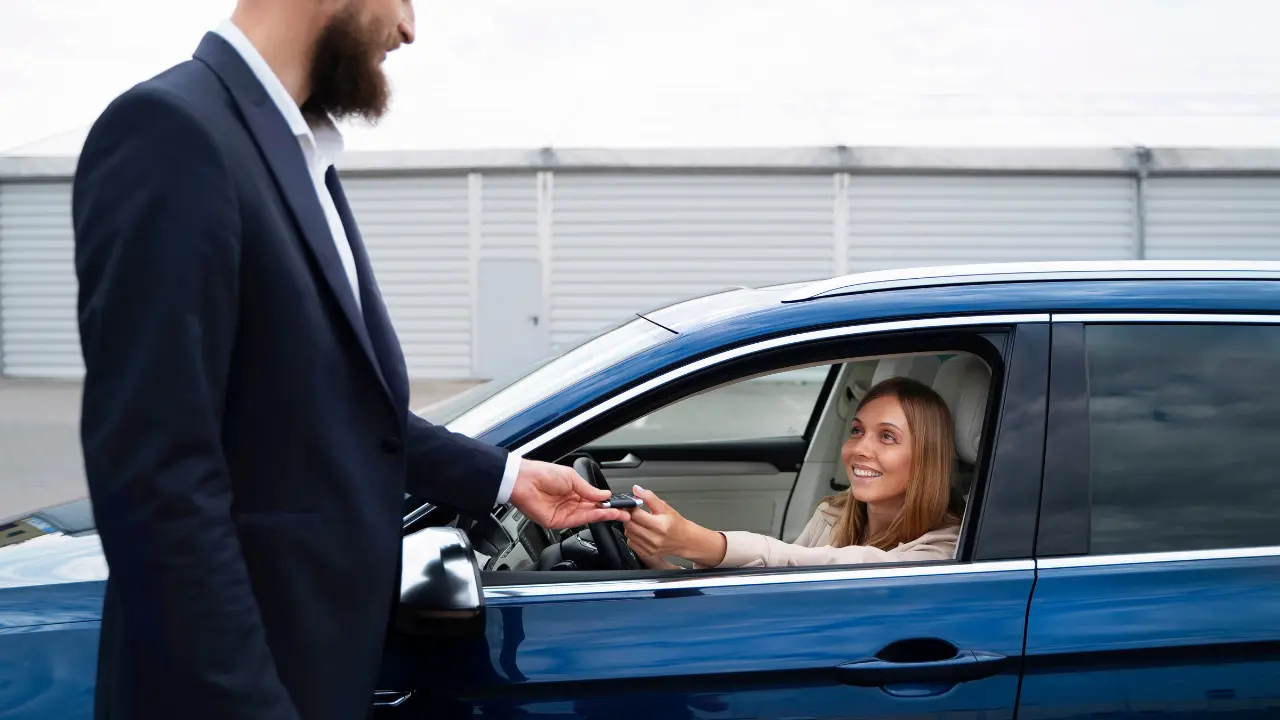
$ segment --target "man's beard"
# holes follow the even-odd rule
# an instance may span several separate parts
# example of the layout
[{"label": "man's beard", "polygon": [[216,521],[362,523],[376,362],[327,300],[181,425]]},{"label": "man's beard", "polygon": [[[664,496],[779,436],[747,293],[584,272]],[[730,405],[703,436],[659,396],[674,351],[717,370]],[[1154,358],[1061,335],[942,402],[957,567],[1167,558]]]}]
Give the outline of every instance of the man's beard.
[{"label": "man's beard", "polygon": [[389,83],[379,63],[387,47],[386,39],[375,33],[372,25],[362,25],[358,11],[359,3],[350,3],[327,24],[317,40],[310,71],[311,94],[301,108],[306,117],[321,118],[327,115],[338,121],[354,115],[374,123],[385,113],[390,99]]}]

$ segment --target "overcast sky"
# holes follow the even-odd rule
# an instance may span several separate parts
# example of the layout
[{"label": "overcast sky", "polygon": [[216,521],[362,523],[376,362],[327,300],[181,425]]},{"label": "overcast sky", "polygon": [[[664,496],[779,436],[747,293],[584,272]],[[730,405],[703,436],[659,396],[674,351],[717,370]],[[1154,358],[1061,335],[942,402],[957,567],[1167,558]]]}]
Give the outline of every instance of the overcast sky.
[{"label": "overcast sky", "polygon": [[[397,93],[391,114],[377,129],[348,128],[352,148],[417,148],[849,145],[902,144],[1272,145],[1280,134],[1280,2],[1272,0],[418,0],[418,42],[392,55],[387,66]],[[230,13],[235,0],[0,0],[0,149],[56,147],[89,123],[110,99],[133,83],[189,56],[205,30]]]}]

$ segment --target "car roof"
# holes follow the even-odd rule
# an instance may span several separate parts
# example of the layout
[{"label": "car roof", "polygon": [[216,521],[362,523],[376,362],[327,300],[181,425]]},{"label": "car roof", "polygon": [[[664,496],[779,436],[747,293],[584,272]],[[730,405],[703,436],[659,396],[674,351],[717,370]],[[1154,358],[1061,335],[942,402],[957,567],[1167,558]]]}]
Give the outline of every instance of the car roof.
[{"label": "car roof", "polygon": [[876,292],[944,288],[958,289],[1020,282],[1029,296],[1035,294],[1034,284],[1077,281],[1213,281],[1280,280],[1280,261],[1247,261],[1131,260],[1127,261],[1065,261],[947,265],[864,272],[816,280],[755,288],[738,287],[688,300],[640,315],[675,332],[683,333],[742,318],[780,305],[811,302],[823,299]]},{"label": "car roof", "polygon": [[[1065,314],[1087,317],[1091,314],[1213,313],[1244,317],[1255,314],[1280,315],[1280,263],[1192,263],[1128,262],[1111,264],[1089,263],[1042,263],[989,265],[985,271],[961,270],[945,274],[932,267],[885,282],[886,275],[871,273],[819,281],[719,292],[641,315],[676,332],[670,338],[612,365],[483,433],[490,442],[512,442],[562,416],[567,408],[581,407],[618,388],[650,379],[671,366],[724,349],[766,339],[844,325],[953,316],[993,316],[1047,321],[1050,315]],[[993,267],[1018,272],[991,271]]]}]

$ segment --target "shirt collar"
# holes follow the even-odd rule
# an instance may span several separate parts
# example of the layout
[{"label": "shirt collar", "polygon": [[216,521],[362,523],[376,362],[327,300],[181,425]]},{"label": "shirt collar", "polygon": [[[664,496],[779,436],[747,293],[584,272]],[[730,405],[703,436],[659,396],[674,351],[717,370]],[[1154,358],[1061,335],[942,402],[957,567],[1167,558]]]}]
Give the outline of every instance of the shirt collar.
[{"label": "shirt collar", "polygon": [[309,123],[292,97],[266,61],[247,37],[229,18],[219,23],[214,31],[225,39],[242,57],[286,121],[291,131],[303,144],[319,150],[331,158],[343,150],[343,138],[336,126],[329,118],[315,119]]}]

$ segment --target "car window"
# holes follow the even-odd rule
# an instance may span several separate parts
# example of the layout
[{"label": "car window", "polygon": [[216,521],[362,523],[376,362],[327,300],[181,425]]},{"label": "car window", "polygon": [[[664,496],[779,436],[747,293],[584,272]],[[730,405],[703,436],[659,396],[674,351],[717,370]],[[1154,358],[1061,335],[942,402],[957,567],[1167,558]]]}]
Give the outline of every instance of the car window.
[{"label": "car window", "polygon": [[772,374],[741,381],[681,400],[636,420],[599,439],[596,444],[603,446],[668,444],[749,440],[803,436],[817,403],[831,366],[817,366]]},{"label": "car window", "polygon": [[1156,552],[1280,545],[1280,326],[1215,324],[1195,325],[1095,325],[1086,327],[1089,399],[1091,494],[1091,554]]}]

